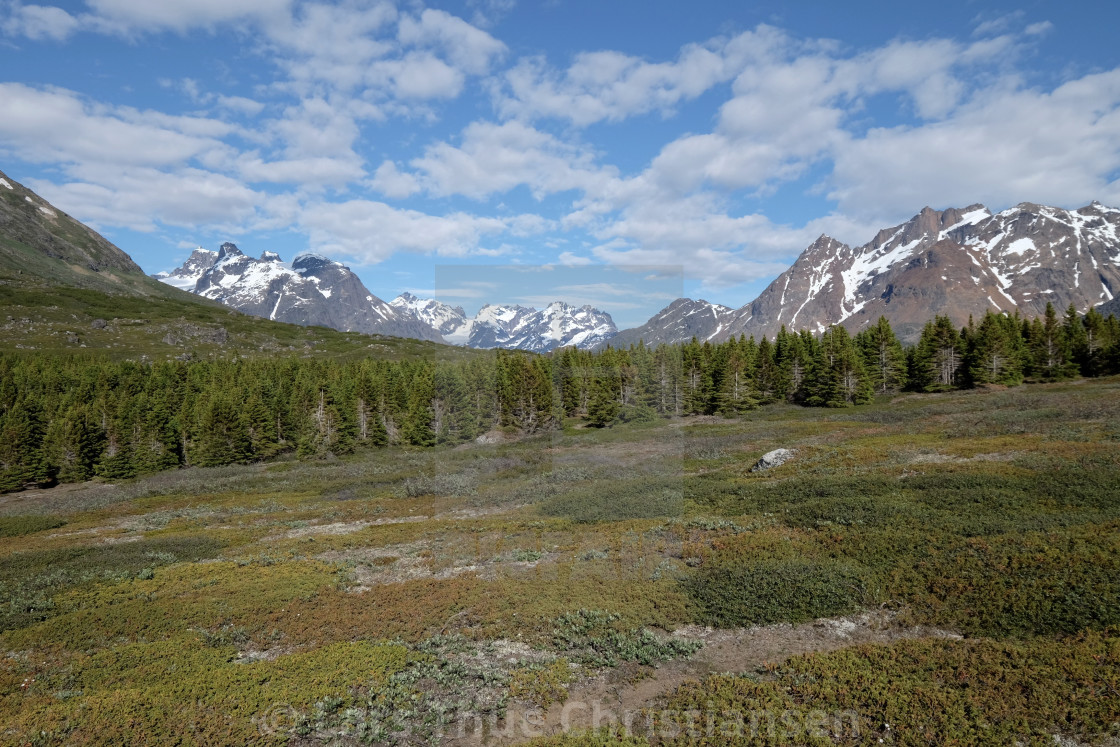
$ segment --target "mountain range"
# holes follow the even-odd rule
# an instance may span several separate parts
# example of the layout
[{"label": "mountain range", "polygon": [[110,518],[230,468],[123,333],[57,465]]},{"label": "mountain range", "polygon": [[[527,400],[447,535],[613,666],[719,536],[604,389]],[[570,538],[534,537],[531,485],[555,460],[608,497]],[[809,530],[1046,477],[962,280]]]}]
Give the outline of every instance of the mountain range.
[{"label": "mountain range", "polygon": [[323,326],[341,330],[443,342],[440,335],[428,325],[396,309],[370,293],[358,277],[344,265],[313,253],[302,253],[286,264],[277,253],[267,251],[257,258],[246,255],[234,243],[226,242],[216,252],[200,248],[195,250],[183,265],[171,272],[155,275],[159,280],[250,314],[276,321]]},{"label": "mountain range", "polygon": [[754,300],[736,309],[694,299],[679,298],[639,327],[618,332],[609,314],[589,306],[577,307],[558,301],[541,310],[517,305],[486,305],[472,318],[461,308],[403,293],[388,303],[374,296],[347,266],[311,252],[298,255],[289,264],[268,250],[255,259],[228,242],[215,251],[198,248],[179,269],[148,278],[125,252],[0,171],[0,283],[79,288],[181,303],[189,298],[218,303],[265,319],[481,348],[506,347],[545,352],[568,344],[584,348],[680,342],[695,338],[716,342],[738,335],[771,336],[781,328],[821,330],[836,323],[857,331],[884,314],[904,340],[914,340],[927,319],[942,313],[961,326],[987,310],[1018,311],[1028,317],[1042,314],[1048,301],[1063,312],[1071,304],[1081,313],[1096,305],[1104,314],[1120,312],[1120,210],[1095,203],[1073,211],[1025,202],[994,214],[982,205],[938,211],[927,207],[905,223],[881,230],[872,240],[855,248],[825,235],[816,240]]},{"label": "mountain range", "polygon": [[325,326],[340,330],[421,339],[484,349],[502,347],[544,352],[563,346],[594,347],[613,337],[618,332],[609,314],[587,306],[577,307],[561,302],[551,303],[543,310],[517,305],[486,305],[472,318],[462,309],[431,299],[423,299],[406,292],[387,303],[370,292],[347,266],[313,253],[302,253],[287,264],[277,253],[266,251],[258,258],[249,257],[234,244],[226,242],[216,251],[199,248],[177,269],[153,276],[160,281],[254,315],[278,321]]},{"label": "mountain range", "polygon": [[1027,203],[993,214],[982,205],[939,211],[927,207],[904,224],[881,230],[870,242],[854,248],[823,234],[753,301],[737,309],[680,298],[641,327],[621,332],[610,344],[625,345],[643,339],[648,343],[671,343],[696,338],[716,342],[740,335],[773,337],[781,328],[819,330],[838,323],[856,332],[885,315],[901,339],[915,341],[924,323],[936,315],[949,316],[958,327],[987,311],[1018,311],[1028,317],[1043,315],[1048,301],[1062,312],[1072,304],[1080,313],[1100,305],[1105,312],[1120,312],[1115,296],[1120,295],[1120,210],[1095,203],[1073,211]]},{"label": "mountain range", "polygon": [[572,346],[590,349],[611,340],[618,332],[610,315],[588,305],[577,307],[558,301],[541,310],[518,305],[484,305],[474,317],[468,317],[461,307],[453,307],[435,300],[419,298],[406,292],[391,300],[390,305],[428,324],[439,332],[446,342],[484,349],[502,347],[544,352],[560,347]]}]

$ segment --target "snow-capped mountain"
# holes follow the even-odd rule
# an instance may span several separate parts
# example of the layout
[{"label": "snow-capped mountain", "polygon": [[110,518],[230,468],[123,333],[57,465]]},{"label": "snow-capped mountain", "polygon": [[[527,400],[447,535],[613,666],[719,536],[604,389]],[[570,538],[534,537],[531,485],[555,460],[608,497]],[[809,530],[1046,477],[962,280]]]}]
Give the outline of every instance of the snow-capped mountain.
[{"label": "snow-capped mountain", "polygon": [[717,339],[734,319],[736,311],[728,307],[701,300],[679,298],[658,313],[640,327],[622,331],[603,344],[615,347],[627,347],[642,341],[649,345],[687,341],[694,337],[701,341]]},{"label": "snow-capped mountain", "polygon": [[[724,326],[708,338],[717,341],[740,335],[772,336],[782,327],[818,331],[834,323],[856,331],[885,314],[902,338],[914,340],[923,324],[935,315],[947,315],[959,326],[989,310],[1019,310],[1027,318],[1043,314],[1047,301],[1062,311],[1072,303],[1081,313],[1120,294],[1120,210],[1095,203],[1073,211],[1025,202],[994,215],[982,205],[937,211],[927,207],[906,223],[880,231],[872,241],[855,248],[823,235],[752,302],[720,318]],[[674,325],[671,305],[647,324],[649,337],[668,342],[685,341],[696,333],[653,324],[662,315]],[[629,329],[617,338],[628,340]]]},{"label": "snow-capped mountain", "polygon": [[464,325],[467,321],[467,316],[462,307],[453,307],[433,299],[426,299],[420,298],[406,291],[388,303],[399,312],[409,315],[433,328],[446,338]]},{"label": "snow-capped mountain", "polygon": [[303,325],[320,325],[340,330],[442,341],[438,333],[429,326],[407,314],[403,314],[368,291],[360,279],[344,265],[313,253],[303,253],[287,264],[274,252],[264,252],[259,259],[246,255],[234,244],[227,242],[216,253],[201,249],[195,251],[182,266],[173,271],[155,276],[160,280],[256,316]]},{"label": "snow-capped mountain", "polygon": [[198,247],[180,267],[168,272],[156,273],[153,277],[163,282],[187,291],[193,292],[198,281],[206,271],[212,267],[218,258],[218,252]]},{"label": "snow-capped mountain", "polygon": [[544,352],[560,347],[573,346],[592,349],[616,334],[617,330],[609,314],[588,306],[577,307],[561,302],[554,302],[542,310],[516,305],[484,305],[473,319],[467,316],[461,307],[453,307],[431,299],[422,299],[406,292],[389,303],[400,311],[407,311],[440,332],[446,342],[476,348],[508,348]]}]

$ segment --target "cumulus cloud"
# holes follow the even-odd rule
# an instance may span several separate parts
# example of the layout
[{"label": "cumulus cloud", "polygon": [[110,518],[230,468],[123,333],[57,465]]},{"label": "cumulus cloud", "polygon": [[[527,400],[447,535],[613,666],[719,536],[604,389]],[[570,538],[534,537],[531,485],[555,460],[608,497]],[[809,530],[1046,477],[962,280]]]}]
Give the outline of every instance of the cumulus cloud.
[{"label": "cumulus cloud", "polygon": [[91,164],[120,164],[134,166],[166,166],[186,163],[211,151],[226,149],[220,137],[233,131],[231,126],[219,121],[195,117],[170,116],[159,112],[137,110],[126,107],[106,107],[87,101],[74,92],[61,89],[38,89],[16,83],[0,83],[0,100],[4,100],[4,114],[0,119],[0,149],[30,161]]},{"label": "cumulus cloud", "polygon": [[502,116],[529,119],[549,117],[566,119],[581,127],[603,120],[616,122],[631,116],[656,111],[668,114],[681,102],[698,96],[716,84],[729,80],[750,61],[766,58],[788,41],[783,33],[766,25],[729,39],[717,38],[702,44],[685,45],[675,62],[655,63],[613,51],[580,53],[566,70],[559,72],[550,69],[543,58],[528,58],[506,73],[501,84],[495,88],[495,104]]},{"label": "cumulus cloud", "polygon": [[342,203],[325,203],[309,205],[300,216],[300,225],[309,235],[312,247],[329,255],[345,255],[367,264],[379,263],[397,252],[411,252],[454,257],[465,256],[477,247],[484,236],[499,234],[506,230],[506,223],[496,218],[475,216],[463,213],[436,216],[413,210],[399,209],[381,202],[365,200],[352,200]]},{"label": "cumulus cloud", "polygon": [[199,169],[188,168],[170,172],[143,167],[125,167],[113,171],[76,169],[72,175],[76,179],[59,185],[39,180],[31,182],[32,188],[53,203],[66,206],[67,211],[78,215],[98,226],[123,226],[139,231],[154,231],[161,224],[189,227],[208,226],[222,227],[232,230],[249,222],[266,199],[235,179]]},{"label": "cumulus cloud", "polygon": [[909,211],[926,204],[944,206],[983,202],[999,207],[1025,200],[1062,205],[1083,204],[1093,199],[1120,201],[1120,184],[1114,175],[1120,167],[1120,70],[1091,75],[1069,82],[1052,91],[1020,90],[992,91],[973,100],[950,119],[926,125],[871,129],[864,138],[852,138],[836,150],[830,196],[843,212],[858,216],[869,211]]},{"label": "cumulus cloud", "polygon": [[399,199],[409,197],[420,190],[418,180],[412,174],[402,173],[393,161],[384,161],[377,169],[371,181],[370,186],[387,197]]},{"label": "cumulus cloud", "polygon": [[454,66],[468,74],[481,75],[488,72],[493,62],[506,52],[506,46],[486,32],[442,10],[426,9],[417,16],[407,16],[401,19],[397,37],[405,45],[434,47],[442,51]]},{"label": "cumulus cloud", "polygon": [[32,40],[46,40],[63,41],[79,28],[80,20],[59,7],[13,3],[9,6],[7,17],[0,21],[0,31],[11,36],[22,36]]},{"label": "cumulus cloud", "polygon": [[293,0],[192,0],[188,2],[153,2],[149,0],[85,0],[92,12],[89,18],[107,30],[125,33],[140,31],[160,31],[167,30],[184,32],[197,28],[212,28],[220,24],[248,20],[268,20],[278,18],[289,12]]},{"label": "cumulus cloud", "polygon": [[465,128],[458,146],[443,141],[426,147],[424,155],[411,161],[418,182],[431,193],[439,195],[460,194],[479,200],[524,184],[538,197],[570,190],[593,190],[609,171],[595,165],[593,154],[583,148],[563,142],[554,136],[522,123],[514,121],[503,124],[476,122]]}]

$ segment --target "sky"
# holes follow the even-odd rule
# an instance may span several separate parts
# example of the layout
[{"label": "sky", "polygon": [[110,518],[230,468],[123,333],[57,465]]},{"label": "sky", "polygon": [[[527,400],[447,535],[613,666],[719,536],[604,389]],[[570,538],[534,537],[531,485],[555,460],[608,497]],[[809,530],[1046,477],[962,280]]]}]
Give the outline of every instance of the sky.
[{"label": "sky", "polygon": [[[995,211],[1026,201],[1076,209],[1094,200],[1120,206],[1120,4],[1113,2],[879,2],[672,2],[665,0],[466,0],[434,2],[259,0],[83,0],[53,4],[0,0],[0,169],[107,236],[150,272],[172,269],[198,245],[212,249],[229,239],[251,255],[277,250],[286,260],[309,249],[346,263],[382,298],[435,290],[436,268],[501,265],[564,267],[556,292],[597,303],[626,327],[661,309],[666,291],[642,267],[676,268],[680,293],[733,307],[749,303],[822,232],[857,246],[922,210],[983,203]],[[493,303],[548,294],[544,284],[495,283]]]}]

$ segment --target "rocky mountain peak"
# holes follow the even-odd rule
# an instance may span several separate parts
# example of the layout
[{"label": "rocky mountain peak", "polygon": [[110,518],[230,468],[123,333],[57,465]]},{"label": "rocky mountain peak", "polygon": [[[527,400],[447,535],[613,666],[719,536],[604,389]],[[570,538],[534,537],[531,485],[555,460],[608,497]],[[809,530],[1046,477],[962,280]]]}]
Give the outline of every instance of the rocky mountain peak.
[{"label": "rocky mountain peak", "polygon": [[240,249],[233,242],[225,242],[220,245],[217,258],[219,262],[232,256],[244,256]]},{"label": "rocky mountain peak", "polygon": [[349,270],[345,266],[335,262],[321,255],[311,252],[306,252],[300,254],[293,259],[292,264],[293,269],[308,271],[312,271],[336,265],[339,267]]},{"label": "rocky mountain peak", "polygon": [[[914,339],[925,321],[938,314],[949,315],[957,325],[967,323],[969,315],[982,316],[985,311],[1020,310],[1026,317],[1042,314],[1048,301],[1062,310],[1072,303],[1080,312],[1120,296],[1120,211],[1095,202],[1076,211],[1025,202],[994,215],[982,204],[939,210],[927,206],[905,223],[880,230],[869,243],[853,248],[822,235],[754,301],[721,317],[717,312],[701,330],[717,341],[741,334],[772,337],[782,325],[818,331],[834,323],[857,330],[885,314],[902,338]],[[691,307],[679,298],[637,330],[625,330],[616,338],[621,342],[639,330],[647,342],[686,342],[698,326],[682,323]]]},{"label": "rocky mountain peak", "polygon": [[297,256],[290,266],[282,262],[278,254],[266,251],[257,259],[246,255],[231,242],[221,244],[218,253],[198,250],[177,270],[156,277],[161,280],[253,315],[296,324],[325,326],[340,330],[440,341],[440,335],[429,326],[407,315],[400,314],[391,306],[372,294],[349,269],[318,254],[306,253]]}]

